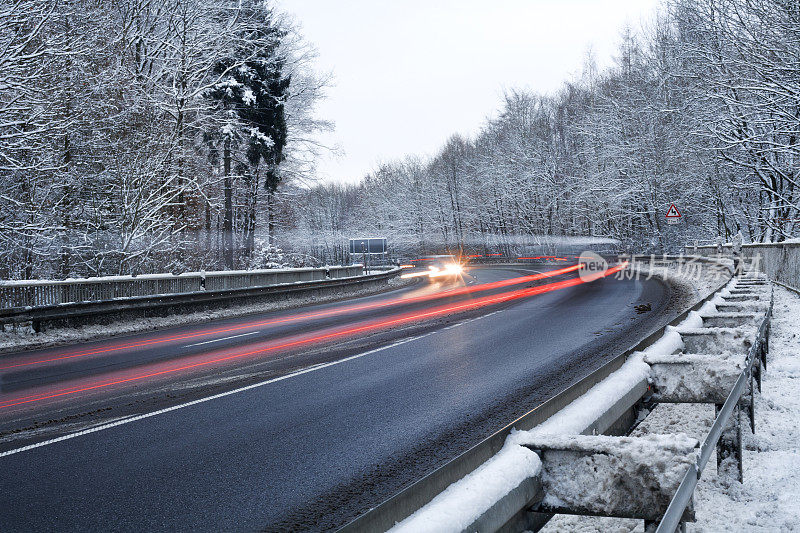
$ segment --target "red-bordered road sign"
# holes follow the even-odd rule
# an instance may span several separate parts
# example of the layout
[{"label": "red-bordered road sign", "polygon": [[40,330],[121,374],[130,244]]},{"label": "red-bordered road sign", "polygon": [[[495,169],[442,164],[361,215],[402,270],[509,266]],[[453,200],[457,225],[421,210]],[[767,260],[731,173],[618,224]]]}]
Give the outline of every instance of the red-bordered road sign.
[{"label": "red-bordered road sign", "polygon": [[666,214],[666,221],[668,224],[675,225],[680,223],[681,214],[673,202],[670,206]]},{"label": "red-bordered road sign", "polygon": [[674,203],[672,204],[671,204],[667,212],[666,217],[667,218],[679,218],[682,216],[681,215]]}]

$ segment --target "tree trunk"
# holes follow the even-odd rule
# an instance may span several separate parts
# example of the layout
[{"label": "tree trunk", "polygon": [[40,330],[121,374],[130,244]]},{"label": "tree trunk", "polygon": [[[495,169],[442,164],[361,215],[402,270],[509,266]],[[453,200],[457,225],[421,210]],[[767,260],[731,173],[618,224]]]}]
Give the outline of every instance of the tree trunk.
[{"label": "tree trunk", "polygon": [[212,227],[210,202],[206,198],[205,203],[205,256],[209,258],[208,254],[211,250],[213,246],[211,233]]},{"label": "tree trunk", "polygon": [[251,256],[254,249],[254,241],[257,224],[257,213],[258,199],[259,183],[260,181],[257,170],[252,177],[249,189],[248,209],[247,214],[245,241],[245,252],[248,258]]},{"label": "tree trunk", "polygon": [[274,239],[275,225],[274,202],[274,191],[268,188],[267,197],[268,225],[268,239],[271,246],[275,244]]},{"label": "tree trunk", "polygon": [[223,184],[224,192],[224,210],[223,233],[223,251],[225,267],[229,269],[233,269],[233,216],[232,193],[231,160],[230,138],[226,138],[224,142],[223,165],[224,163],[224,180]]}]

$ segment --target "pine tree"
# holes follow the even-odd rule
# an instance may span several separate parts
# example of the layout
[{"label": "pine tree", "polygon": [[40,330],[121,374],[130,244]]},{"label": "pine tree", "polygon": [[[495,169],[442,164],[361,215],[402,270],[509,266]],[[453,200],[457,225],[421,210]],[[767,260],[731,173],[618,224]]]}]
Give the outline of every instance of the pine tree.
[{"label": "pine tree", "polygon": [[238,169],[244,180],[248,190],[243,237],[246,254],[252,253],[257,220],[257,202],[260,179],[263,171],[263,186],[267,193],[267,207],[270,242],[274,233],[274,195],[281,180],[279,167],[284,158],[287,135],[285,104],[289,94],[290,76],[284,76],[285,59],[281,52],[281,43],[286,33],[275,20],[272,11],[256,1],[242,4],[239,16],[247,22],[240,25],[229,56],[218,62],[215,68],[216,73],[221,76],[220,82],[209,93],[210,98],[218,101],[223,108],[234,113],[239,135],[228,125],[225,132],[223,156],[225,173],[224,184],[224,203],[225,259],[228,267],[232,267],[233,259],[232,241],[233,221],[231,162],[231,143],[237,138],[245,138],[245,160]]}]

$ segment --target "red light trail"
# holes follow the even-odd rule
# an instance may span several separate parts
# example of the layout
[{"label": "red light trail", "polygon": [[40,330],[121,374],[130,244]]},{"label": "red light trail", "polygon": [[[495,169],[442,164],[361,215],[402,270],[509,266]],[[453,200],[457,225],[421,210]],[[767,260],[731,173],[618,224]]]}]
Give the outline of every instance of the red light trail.
[{"label": "red light trail", "polygon": [[[241,358],[283,350],[334,339],[388,328],[420,320],[428,319],[450,313],[467,311],[582,284],[588,282],[579,277],[539,286],[521,289],[498,295],[486,296],[463,303],[444,305],[424,312],[409,312],[387,320],[374,320],[359,326],[330,329],[327,333],[298,335],[291,340],[281,341],[271,341],[261,348],[214,358],[194,363],[119,379],[82,386],[67,388],[0,401],[0,409],[96,390],[197,368]],[[607,270],[602,276],[608,276],[626,267],[627,262]]]},{"label": "red light trail", "polygon": [[322,318],[350,313],[394,306],[403,304],[418,303],[443,298],[455,297],[477,292],[495,289],[560,275],[580,269],[580,264],[551,271],[478,285],[407,298],[400,298],[369,304],[350,305],[324,311],[303,313],[283,318],[252,322],[227,327],[142,340],[116,345],[97,348],[76,353],[62,355],[33,361],[29,361],[0,366],[0,371],[16,368],[114,352],[128,349],[145,347],[232,332],[237,332],[248,329],[287,323],[304,320]]}]

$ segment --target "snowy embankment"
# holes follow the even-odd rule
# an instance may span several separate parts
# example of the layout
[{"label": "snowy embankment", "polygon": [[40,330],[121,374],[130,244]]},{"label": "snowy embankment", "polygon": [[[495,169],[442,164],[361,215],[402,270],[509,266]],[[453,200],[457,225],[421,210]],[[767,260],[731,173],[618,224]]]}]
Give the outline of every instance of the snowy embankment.
[{"label": "snowy embankment", "polygon": [[234,305],[221,309],[171,315],[162,317],[138,318],[104,324],[90,325],[74,328],[56,328],[39,333],[34,332],[30,326],[4,326],[0,325],[0,353],[42,348],[77,342],[94,340],[191,324],[200,324],[215,320],[288,309],[379,293],[403,287],[415,282],[397,277],[388,280],[388,286],[367,289],[350,286],[348,294],[333,294],[324,296],[312,295],[294,295],[290,298],[277,301]]},{"label": "snowy embankment", "polygon": [[[688,532],[718,532],[737,531],[760,532],[794,531],[800,528],[800,399],[800,295],[776,286],[772,323],[769,341],[768,365],[763,377],[762,392],[756,395],[756,433],[752,435],[746,423],[744,428],[743,473],[744,480],[742,484],[726,476],[717,476],[716,459],[713,455],[695,491],[696,522],[687,524]],[[634,431],[633,436],[656,434],[681,433],[703,440],[714,420],[714,406],[707,404],[659,404]],[[638,520],[558,515],[551,520],[543,530],[547,532],[643,532],[643,522]]]}]

